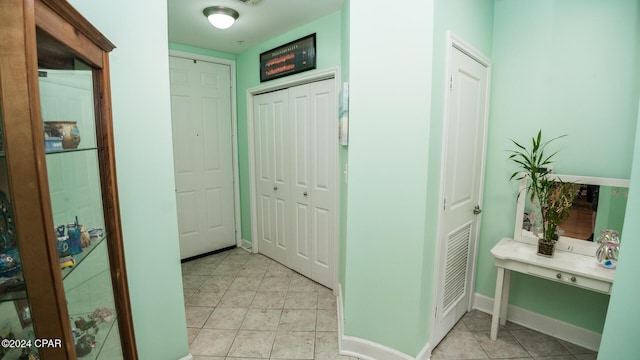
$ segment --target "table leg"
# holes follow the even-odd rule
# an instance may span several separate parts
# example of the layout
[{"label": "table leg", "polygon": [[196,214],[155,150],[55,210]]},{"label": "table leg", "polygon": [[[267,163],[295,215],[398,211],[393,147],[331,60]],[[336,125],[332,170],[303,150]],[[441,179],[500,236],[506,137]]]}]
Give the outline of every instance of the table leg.
[{"label": "table leg", "polygon": [[505,269],[501,267],[497,267],[497,276],[495,288],[494,304],[492,318],[491,326],[490,339],[494,341],[497,339],[498,325],[499,320],[501,311],[501,304],[503,289]]},{"label": "table leg", "polygon": [[506,325],[507,318],[507,314],[508,302],[510,290],[510,286],[511,270],[505,269],[502,294],[501,302],[500,317],[500,325]]}]

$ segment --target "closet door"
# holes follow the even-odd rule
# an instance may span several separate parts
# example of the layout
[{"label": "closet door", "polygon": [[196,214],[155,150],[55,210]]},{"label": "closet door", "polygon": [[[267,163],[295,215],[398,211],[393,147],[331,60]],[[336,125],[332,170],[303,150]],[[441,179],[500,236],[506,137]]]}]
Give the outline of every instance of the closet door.
[{"label": "closet door", "polygon": [[292,174],[293,232],[293,242],[290,250],[291,268],[312,279],[332,289],[334,264],[332,255],[336,231],[336,206],[335,202],[337,161],[337,121],[334,86],[334,79],[317,82],[290,88],[289,95],[292,135]]},{"label": "closet door", "polygon": [[256,189],[257,225],[258,231],[256,238],[261,253],[283,264],[288,266],[288,252],[291,229],[290,222],[291,216],[290,203],[290,138],[288,92],[284,90],[259,95],[254,97],[254,128],[256,171]]}]

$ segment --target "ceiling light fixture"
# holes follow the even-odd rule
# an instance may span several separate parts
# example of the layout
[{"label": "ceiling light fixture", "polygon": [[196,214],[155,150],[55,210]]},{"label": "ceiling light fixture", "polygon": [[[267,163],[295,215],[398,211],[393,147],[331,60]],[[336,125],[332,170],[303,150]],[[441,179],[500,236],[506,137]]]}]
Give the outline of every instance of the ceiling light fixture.
[{"label": "ceiling light fixture", "polygon": [[215,27],[221,29],[226,29],[233,25],[233,23],[239,18],[239,13],[233,9],[221,6],[211,6],[213,7],[208,7],[203,10],[204,15],[208,18],[209,22]]}]

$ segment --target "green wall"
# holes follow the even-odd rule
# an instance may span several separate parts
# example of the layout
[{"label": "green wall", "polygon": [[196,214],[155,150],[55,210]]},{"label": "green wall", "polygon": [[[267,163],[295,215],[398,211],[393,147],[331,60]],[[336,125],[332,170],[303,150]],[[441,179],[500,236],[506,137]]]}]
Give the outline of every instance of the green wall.
[{"label": "green wall", "polygon": [[[344,333],[381,344],[414,356],[425,346],[428,335],[420,322],[427,321],[420,310],[426,305],[422,303],[422,288],[426,285],[422,275],[426,201],[427,157],[430,115],[433,20],[433,3],[423,1],[411,0],[398,7],[372,6],[368,1],[350,0],[349,43],[350,116],[347,226],[344,310]],[[403,19],[401,26],[381,27],[379,18],[395,17]]]},{"label": "green wall", "polygon": [[140,359],[179,359],[189,353],[183,300],[174,183],[168,68],[167,9],[153,0],[96,2],[89,0],[74,0],[70,2],[117,46],[110,57],[116,159],[125,253],[135,334]]},{"label": "green wall", "polygon": [[242,239],[252,241],[251,226],[249,167],[247,123],[247,104],[246,93],[247,89],[260,85],[259,76],[259,54],[273,48],[316,32],[317,69],[324,69],[332,67],[339,67],[341,63],[341,27],[342,19],[341,12],[339,11],[281,35],[241,53],[236,56],[237,86],[237,110],[239,172],[241,213]]},{"label": "green wall", "polygon": [[[625,236],[633,240],[621,243],[621,252],[604,329],[598,358],[602,360],[617,359],[630,359],[636,357],[640,354],[640,326],[640,313],[637,309],[640,298],[640,289],[637,285],[638,281],[638,273],[637,258],[640,254],[640,231],[640,224],[637,220],[640,216],[640,193],[640,126],[636,132],[636,138],[631,177],[628,203],[636,206],[627,206],[627,220],[624,225]],[[638,119],[640,123],[640,107]],[[638,31],[640,36],[640,26]]]},{"label": "green wall", "polygon": [[[501,238],[513,236],[517,183],[507,181],[515,167],[506,162],[510,138],[527,142],[541,127],[545,136],[570,135],[558,142],[559,152],[555,169],[557,173],[624,178],[629,178],[637,119],[637,103],[640,81],[638,74],[638,1],[559,0],[514,1],[496,0],[495,4],[494,23],[492,96],[485,183],[483,214],[476,281],[476,292],[493,298],[496,272],[490,250]],[[597,332],[602,330],[610,297],[519,274],[513,274],[510,304]]]},{"label": "green wall", "polygon": [[169,49],[179,51],[195,54],[225,59],[232,60],[236,60],[236,55],[213,50],[205,49],[200,48],[176,43],[169,43]]}]

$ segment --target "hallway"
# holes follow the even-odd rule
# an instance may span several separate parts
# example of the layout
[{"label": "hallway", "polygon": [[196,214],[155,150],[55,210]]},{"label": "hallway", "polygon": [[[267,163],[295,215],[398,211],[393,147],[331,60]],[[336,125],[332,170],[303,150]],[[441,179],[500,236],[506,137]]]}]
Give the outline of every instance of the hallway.
[{"label": "hallway", "polygon": [[[196,360],[285,359],[342,360],[357,360],[357,358],[338,354],[338,329],[336,305],[336,298],[330,290],[312,281],[260,254],[252,254],[242,249],[237,248],[182,264],[183,283],[190,351]],[[494,343],[488,339],[491,320],[491,315],[475,310],[464,316],[433,352],[431,360],[519,359],[524,360],[596,360],[597,353],[512,323],[500,328],[498,340]]]}]

